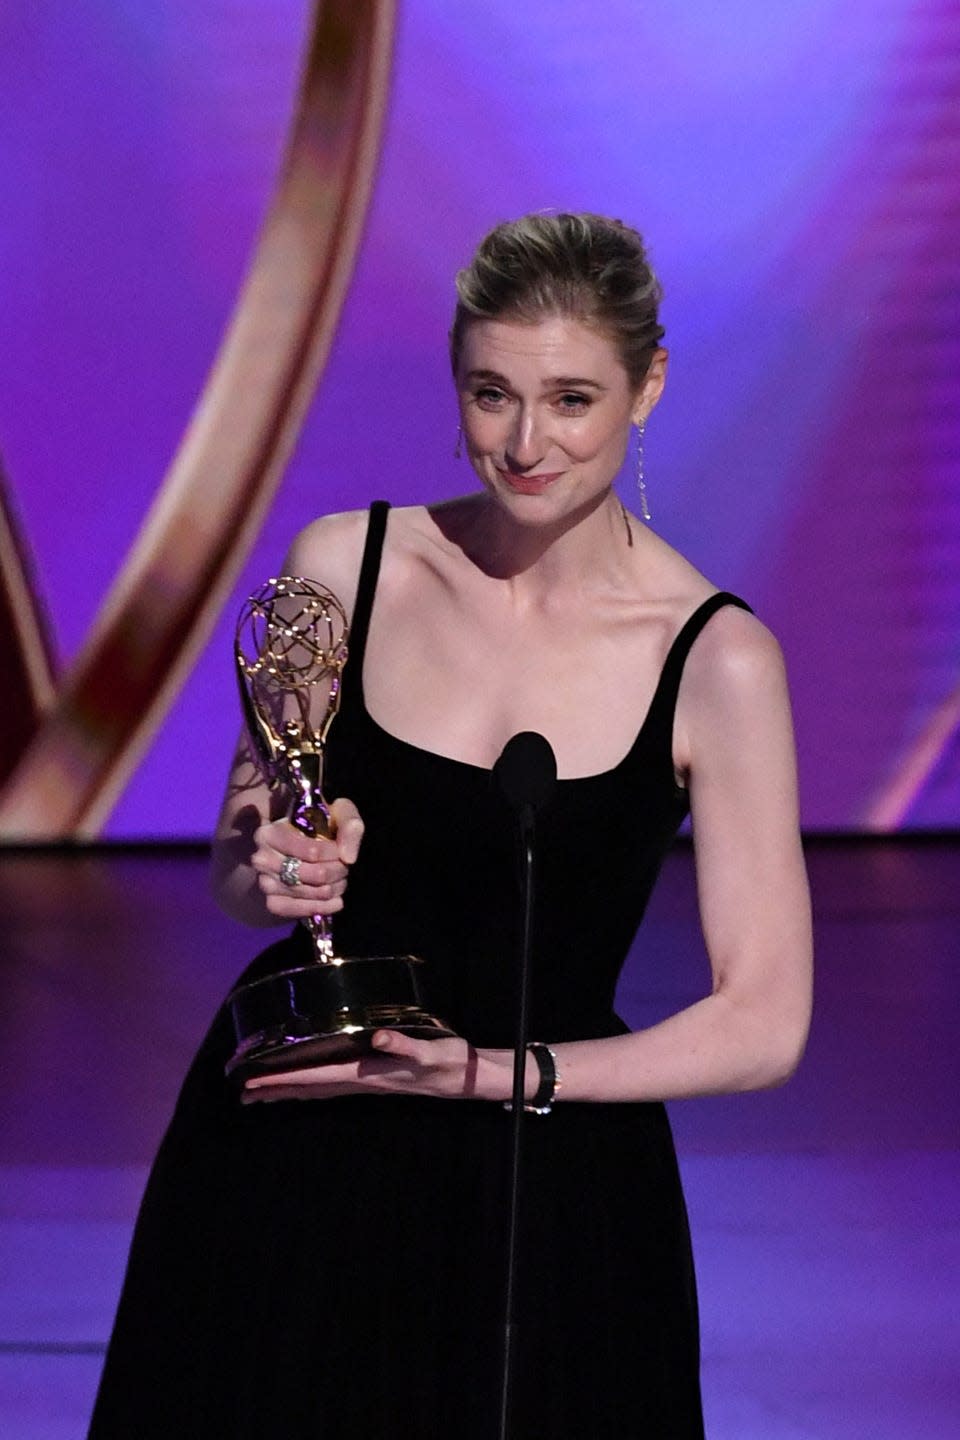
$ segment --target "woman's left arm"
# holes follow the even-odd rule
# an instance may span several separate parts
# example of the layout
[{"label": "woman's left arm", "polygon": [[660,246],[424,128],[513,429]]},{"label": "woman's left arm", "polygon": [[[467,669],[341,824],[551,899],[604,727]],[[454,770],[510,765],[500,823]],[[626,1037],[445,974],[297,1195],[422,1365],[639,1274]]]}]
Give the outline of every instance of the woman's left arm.
[{"label": "woman's left arm", "polygon": [[583,1042],[559,1047],[565,1097],[585,1100],[666,1099],[768,1087],[789,1079],[801,1058],[809,1026],[812,989],[812,947],[809,893],[799,831],[795,756],[787,686],[781,651],[775,639],[754,617],[731,607],[718,613],[700,635],[688,659],[678,703],[676,749],[685,758],[690,796],[701,920],[712,973],[711,994],[651,1028],[605,1042]]},{"label": "woman's left arm", "polygon": [[[786,1081],[801,1057],[810,1020],[812,953],[809,895],[799,833],[794,746],[784,666],[778,643],[753,616],[731,607],[718,613],[699,636],[687,660],[677,710],[674,747],[689,784],[701,920],[712,973],[711,993],[658,1024],[624,1036],[554,1045],[561,1079],[560,1099],[594,1102],[660,1100],[767,1087]],[[358,1063],[251,1082],[246,1099],[311,1098],[364,1091],[502,1100],[511,1094],[511,1051],[472,1050],[463,1040],[417,1041],[393,1032],[380,1032],[378,1054]],[[536,1066],[527,1059],[527,1097],[537,1088]]]}]

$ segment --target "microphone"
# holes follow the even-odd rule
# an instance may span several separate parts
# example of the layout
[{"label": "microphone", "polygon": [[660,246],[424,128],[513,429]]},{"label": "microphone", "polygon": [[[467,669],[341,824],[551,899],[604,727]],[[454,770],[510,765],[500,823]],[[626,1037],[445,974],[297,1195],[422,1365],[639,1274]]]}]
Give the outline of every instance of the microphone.
[{"label": "microphone", "polygon": [[552,796],[557,780],[557,766],[555,754],[544,736],[536,732],[526,731],[514,735],[506,744],[500,756],[493,766],[493,774],[503,796],[510,808],[517,814],[522,831],[526,833],[533,827],[535,813],[543,807]]}]

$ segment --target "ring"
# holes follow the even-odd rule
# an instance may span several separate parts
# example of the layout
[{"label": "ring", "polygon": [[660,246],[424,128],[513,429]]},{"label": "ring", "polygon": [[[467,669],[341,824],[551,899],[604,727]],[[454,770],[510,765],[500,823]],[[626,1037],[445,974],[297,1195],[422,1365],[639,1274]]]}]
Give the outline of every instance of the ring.
[{"label": "ring", "polygon": [[289,888],[295,888],[299,883],[299,877],[301,862],[299,858],[287,855],[283,858],[280,868],[279,875],[280,883]]}]

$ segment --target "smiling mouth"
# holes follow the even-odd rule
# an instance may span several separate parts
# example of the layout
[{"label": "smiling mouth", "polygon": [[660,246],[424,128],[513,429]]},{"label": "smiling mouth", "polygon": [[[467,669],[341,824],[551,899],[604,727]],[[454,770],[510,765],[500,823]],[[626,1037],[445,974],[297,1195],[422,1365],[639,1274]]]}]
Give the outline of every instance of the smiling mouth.
[{"label": "smiling mouth", "polygon": [[561,476],[564,472],[539,473],[531,474],[513,472],[497,467],[497,472],[506,483],[515,490],[533,493],[539,493]]}]

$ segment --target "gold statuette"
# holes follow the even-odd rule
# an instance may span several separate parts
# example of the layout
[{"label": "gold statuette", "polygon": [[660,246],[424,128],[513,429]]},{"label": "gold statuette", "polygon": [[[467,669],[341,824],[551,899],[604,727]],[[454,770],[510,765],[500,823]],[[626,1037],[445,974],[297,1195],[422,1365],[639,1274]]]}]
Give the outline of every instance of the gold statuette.
[{"label": "gold statuette", "polygon": [[[238,618],[235,648],[236,667],[247,731],[269,785],[289,795],[288,819],[305,835],[332,838],[336,829],[323,790],[324,751],[329,731],[339,707],[342,674],[347,658],[348,629],[345,611],[334,593],[316,581],[293,576],[270,580],[248,599]],[[228,1000],[238,1044],[225,1072],[238,1079],[347,1059],[367,1052],[376,1029],[393,1028],[428,1039],[453,1033],[422,1007],[417,973],[424,963],[414,956],[339,957],[335,952],[330,919],[318,914],[302,922],[312,937],[313,962],[251,983],[236,990]]]}]

